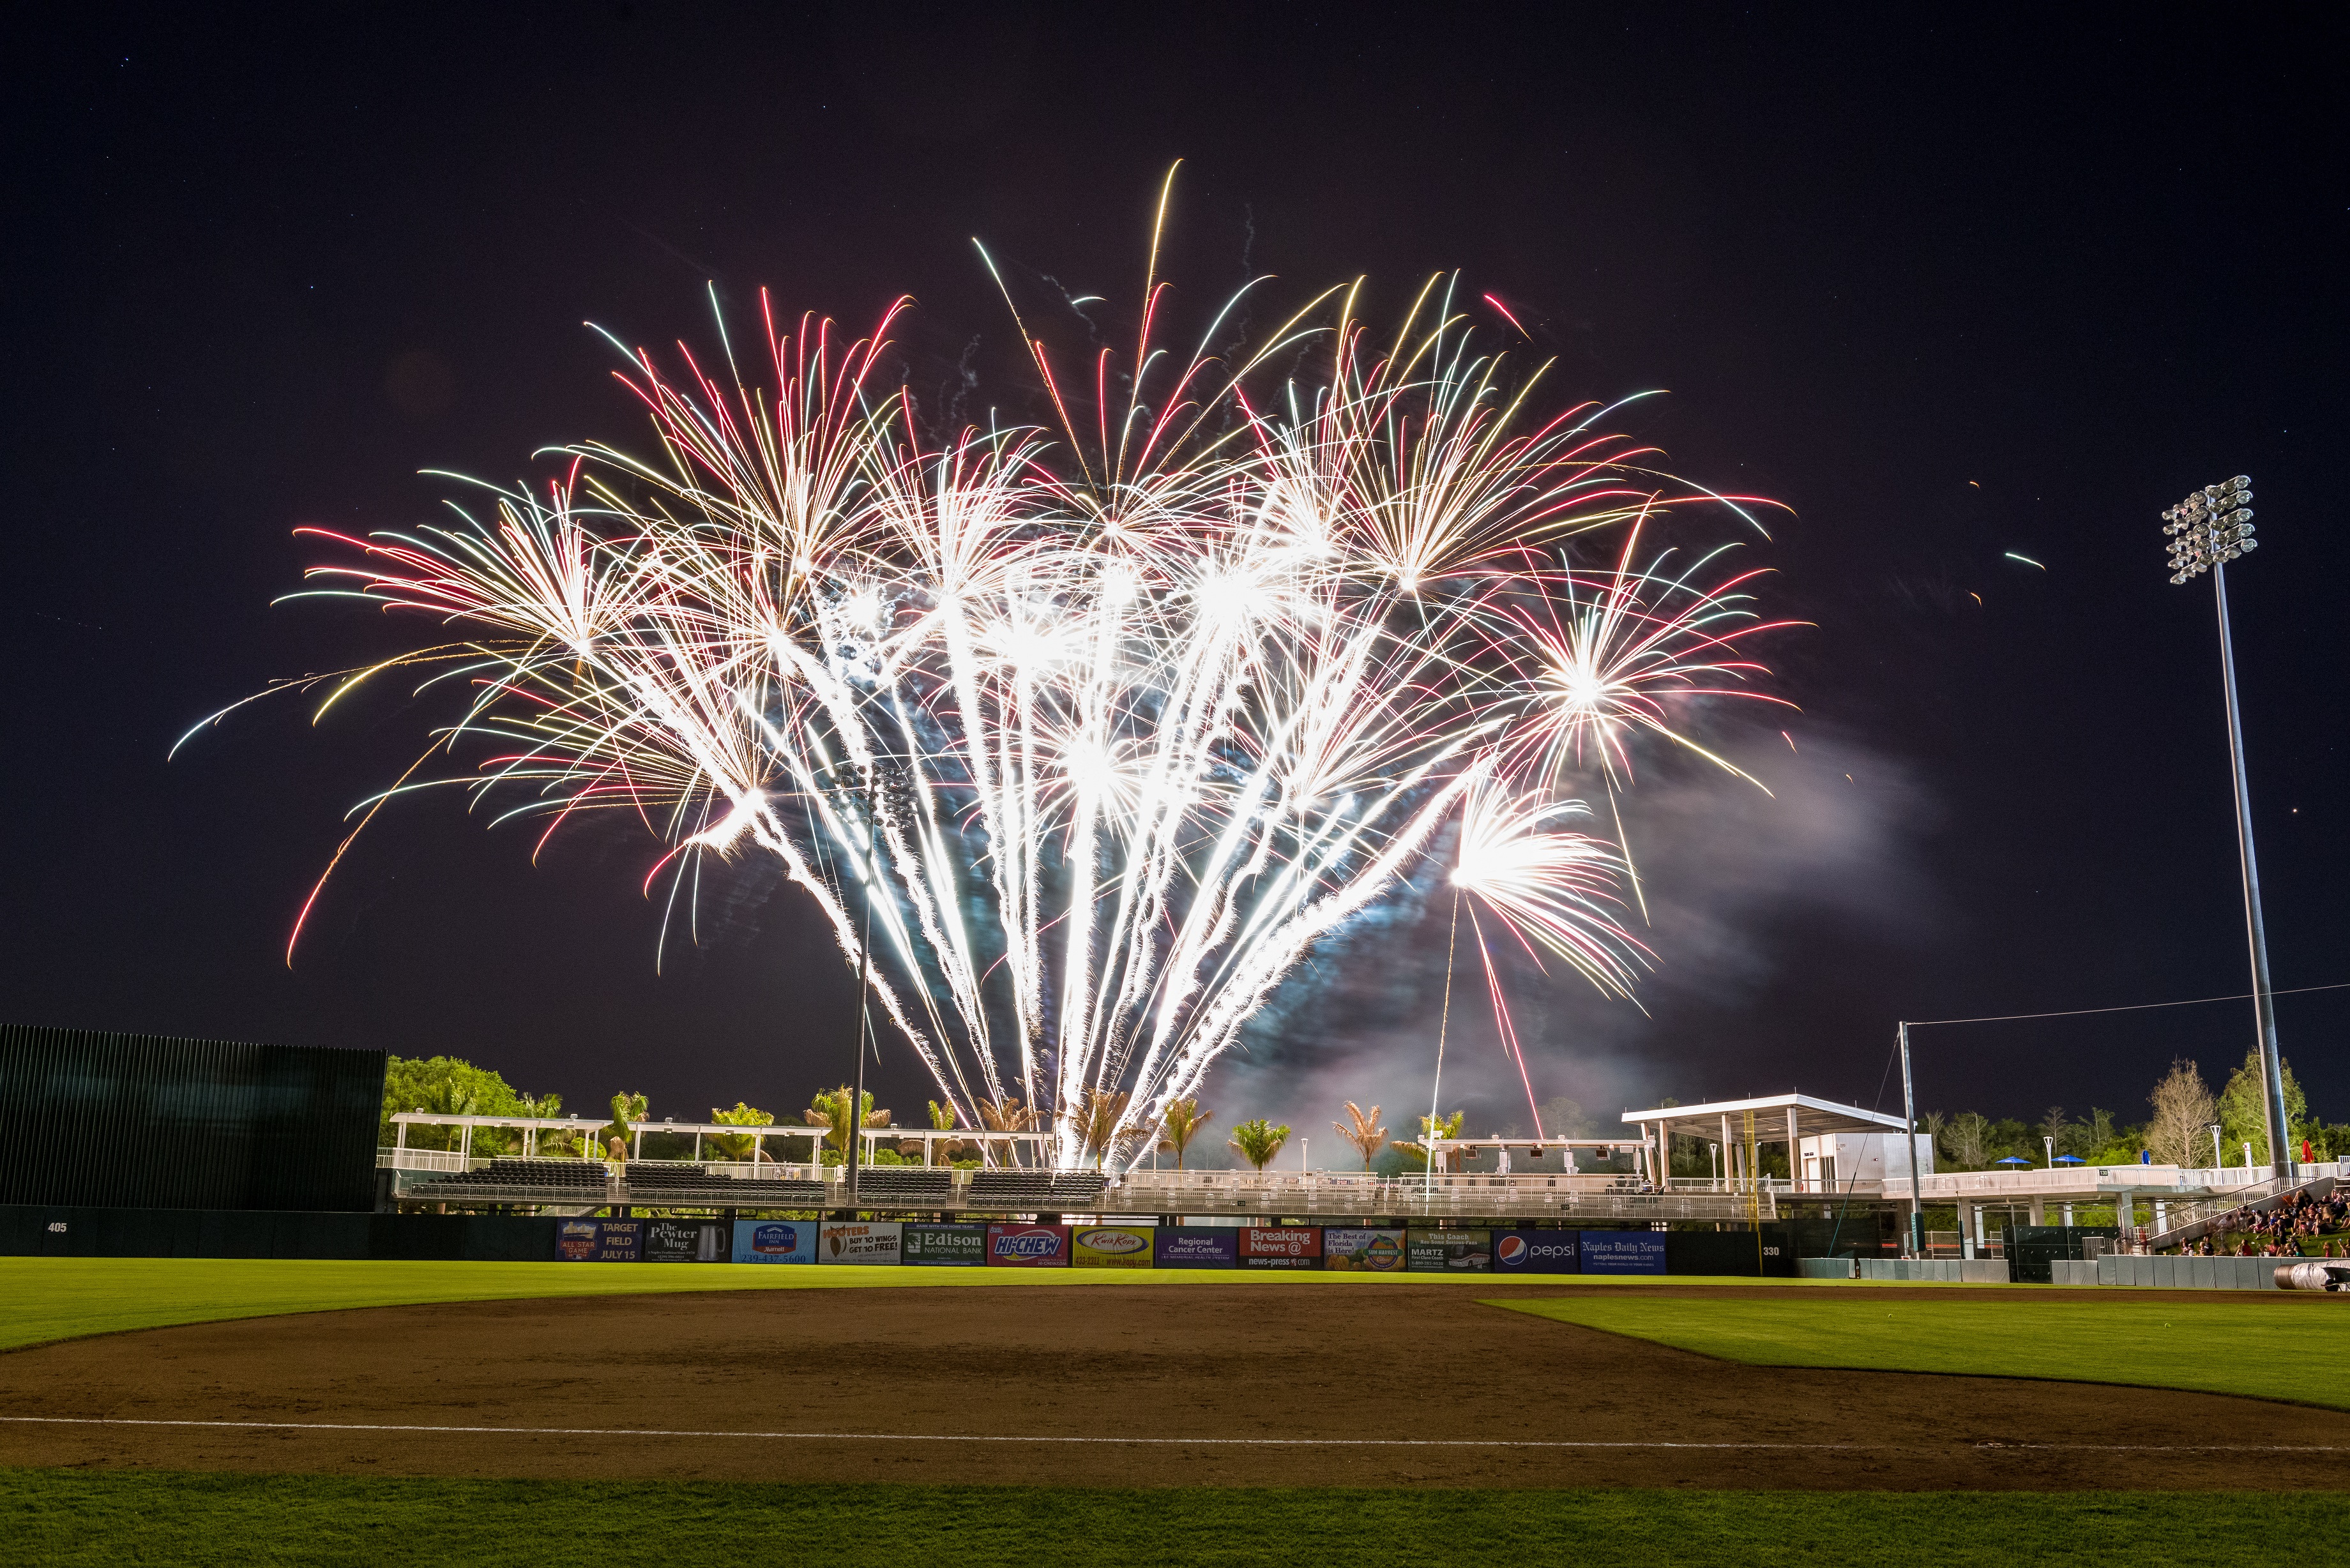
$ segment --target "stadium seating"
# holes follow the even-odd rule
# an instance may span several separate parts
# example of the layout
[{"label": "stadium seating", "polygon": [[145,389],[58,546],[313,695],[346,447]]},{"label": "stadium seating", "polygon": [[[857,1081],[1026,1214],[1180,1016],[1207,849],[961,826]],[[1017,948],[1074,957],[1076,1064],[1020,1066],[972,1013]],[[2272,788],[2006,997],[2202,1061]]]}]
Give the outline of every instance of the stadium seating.
[{"label": "stadium seating", "polygon": [[604,1165],[593,1161],[536,1158],[494,1158],[480,1169],[440,1173],[416,1180],[410,1189],[494,1187],[503,1189],[525,1188],[547,1191],[551,1196],[567,1192],[591,1191],[601,1194],[608,1181]]},{"label": "stadium seating", "polygon": [[941,1205],[953,1201],[953,1172],[951,1168],[898,1166],[860,1166],[858,1176],[859,1195],[864,1200]]},{"label": "stadium seating", "polygon": [[965,1199],[971,1207],[1030,1211],[1085,1210],[1097,1207],[1108,1183],[1100,1173],[1009,1168],[973,1172]]},{"label": "stadium seating", "polygon": [[472,1180],[489,1184],[601,1188],[607,1184],[608,1173],[601,1162],[577,1159],[520,1158],[493,1159],[482,1170],[469,1174]]}]

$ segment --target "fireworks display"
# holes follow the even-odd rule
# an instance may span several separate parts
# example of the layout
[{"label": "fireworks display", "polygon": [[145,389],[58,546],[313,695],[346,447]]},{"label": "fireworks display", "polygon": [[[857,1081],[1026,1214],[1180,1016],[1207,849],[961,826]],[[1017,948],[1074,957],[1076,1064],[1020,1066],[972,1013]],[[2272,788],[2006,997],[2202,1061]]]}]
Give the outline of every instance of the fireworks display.
[{"label": "fireworks display", "polygon": [[[466,692],[423,763],[366,810],[435,781],[431,758],[460,755],[499,814],[563,821],[591,808],[633,812],[669,846],[647,883],[686,907],[712,859],[768,854],[821,908],[852,964],[870,931],[873,997],[967,1127],[1034,1114],[1061,1165],[1130,1159],[1169,1101],[1190,1095],[1285,976],[1374,901],[1450,876],[1483,954],[1506,1047],[1527,1072],[1502,1001],[1497,940],[1627,998],[1644,963],[1614,797],[1648,740],[1686,747],[1690,697],[1750,691],[1751,584],[1716,558],[1639,554],[1665,508],[1742,504],[1664,477],[1590,405],[1545,417],[1533,404],[1541,379],[1480,350],[1440,279],[1375,339],[1347,290],[1326,295],[1248,351],[1169,355],[1157,343],[1167,286],[1149,279],[1132,352],[1065,366],[1021,326],[1055,418],[1040,426],[937,431],[889,371],[892,311],[862,340],[763,307],[762,376],[634,355],[627,376],[659,438],[639,454],[592,443],[566,452],[559,477],[434,527],[356,537],[307,530],[348,555],[315,569],[316,589],[432,615],[455,638],[333,680],[328,701],[390,670]],[[1083,1111],[1127,1094],[1107,1139]]]}]

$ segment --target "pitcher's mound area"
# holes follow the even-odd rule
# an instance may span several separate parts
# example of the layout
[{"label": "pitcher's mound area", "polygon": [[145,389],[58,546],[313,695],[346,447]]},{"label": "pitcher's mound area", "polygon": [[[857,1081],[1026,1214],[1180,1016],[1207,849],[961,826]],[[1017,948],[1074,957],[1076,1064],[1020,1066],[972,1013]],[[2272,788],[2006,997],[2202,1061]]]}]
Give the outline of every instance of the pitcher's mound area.
[{"label": "pitcher's mound area", "polygon": [[[52,1419],[0,1421],[0,1465],[84,1464],[459,1476],[1152,1485],[1473,1485],[1929,1489],[2275,1488],[2333,1484],[2350,1458],[2350,1415],[2194,1394],[2088,1385],[1742,1366],[1478,1304],[1474,1296],[1553,1293],[1523,1287],[1316,1288],[1300,1285],[749,1292],[380,1308],[174,1328],[54,1345],[0,1356],[0,1416]],[[2180,1345],[2179,1355],[2226,1354],[2223,1345]]]}]

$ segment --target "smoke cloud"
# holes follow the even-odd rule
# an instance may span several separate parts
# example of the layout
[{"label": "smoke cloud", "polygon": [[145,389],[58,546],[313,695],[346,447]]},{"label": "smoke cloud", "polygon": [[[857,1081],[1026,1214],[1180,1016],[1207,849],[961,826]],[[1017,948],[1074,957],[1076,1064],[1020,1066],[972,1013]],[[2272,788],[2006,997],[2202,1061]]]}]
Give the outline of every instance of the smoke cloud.
[{"label": "smoke cloud", "polygon": [[[1784,935],[1790,926],[1848,925],[1898,938],[1921,938],[1937,919],[1914,849],[1934,812],[1923,788],[1906,767],[1835,732],[1807,728],[1793,746],[1777,730],[1731,732],[1721,748],[1771,793],[1687,755],[1648,766],[1618,799],[1648,919],[1626,889],[1624,921],[1655,954],[1635,1004],[1605,997],[1554,960],[1544,969],[1492,920],[1461,900],[1446,1003],[1447,936],[1455,902],[1450,888],[1430,875],[1339,935],[1282,988],[1251,1029],[1243,1049],[1219,1064],[1203,1096],[1223,1125],[1262,1114],[1290,1124],[1319,1147],[1283,1157],[1330,1167],[1354,1160],[1330,1127],[1346,1101],[1381,1105],[1390,1137],[1412,1138],[1430,1106],[1440,1029],[1445,1038],[1440,1110],[1467,1109],[1471,1133],[1534,1132],[1527,1085],[1501,1043],[1482,955],[1490,952],[1523,1047],[1534,1102],[1575,1101],[1596,1134],[1615,1130],[1623,1107],[1704,1093],[1695,1058],[1719,1043],[1691,1038],[1692,1023],[1749,1005],[1794,961]],[[1613,837],[1614,824],[1604,792],[1595,802],[1591,830]]]}]

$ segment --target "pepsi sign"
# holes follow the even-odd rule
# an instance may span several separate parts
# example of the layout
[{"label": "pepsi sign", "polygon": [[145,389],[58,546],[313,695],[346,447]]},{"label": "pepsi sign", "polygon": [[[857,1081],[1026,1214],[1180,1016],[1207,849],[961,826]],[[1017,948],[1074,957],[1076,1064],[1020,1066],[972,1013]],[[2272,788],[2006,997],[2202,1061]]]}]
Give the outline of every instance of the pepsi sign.
[{"label": "pepsi sign", "polygon": [[1532,1273],[1580,1273],[1579,1232],[1566,1230],[1542,1229],[1494,1231],[1492,1251],[1494,1271],[1502,1272]]}]

